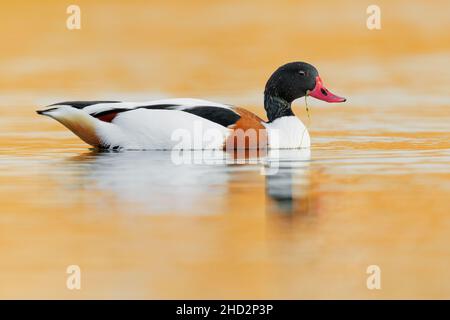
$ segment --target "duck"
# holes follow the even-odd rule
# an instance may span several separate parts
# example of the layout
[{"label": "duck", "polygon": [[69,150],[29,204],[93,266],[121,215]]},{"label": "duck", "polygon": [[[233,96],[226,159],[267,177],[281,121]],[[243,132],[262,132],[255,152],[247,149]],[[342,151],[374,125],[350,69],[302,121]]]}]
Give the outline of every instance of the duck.
[{"label": "duck", "polygon": [[331,103],[346,102],[345,98],[336,95],[326,89],[316,68],[309,63],[296,61],[284,64],[269,77],[264,90],[264,106],[268,120],[264,120],[255,114],[241,107],[199,99],[187,98],[174,98],[140,102],[131,102],[107,100],[95,101],[69,101],[52,104],[36,113],[55,119],[86,143],[97,149],[120,150],[193,150],[218,149],[225,150],[248,149],[289,149],[310,148],[311,140],[307,128],[291,109],[293,101],[302,97],[309,96]]}]

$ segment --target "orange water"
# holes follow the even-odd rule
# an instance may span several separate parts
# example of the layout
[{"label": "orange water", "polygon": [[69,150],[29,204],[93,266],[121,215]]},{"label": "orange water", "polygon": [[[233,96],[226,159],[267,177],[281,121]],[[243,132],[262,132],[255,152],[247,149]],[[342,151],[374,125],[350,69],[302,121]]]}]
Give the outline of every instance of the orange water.
[{"label": "orange water", "polygon": [[[382,11],[382,30],[370,31],[366,29],[366,3],[359,1],[303,2],[299,1],[207,2],[78,1],[82,14],[82,30],[69,31],[65,28],[66,4],[59,1],[0,3],[0,75],[0,298],[450,298],[450,233],[450,149],[449,110],[450,54],[448,1],[378,1]],[[244,161],[223,158],[215,164],[173,164],[171,152],[140,152],[96,153],[57,123],[36,115],[33,110],[60,100],[105,99],[149,100],[153,98],[186,96],[210,99],[245,107],[263,116],[262,93],[266,79],[277,66],[292,60],[306,60],[316,65],[330,90],[349,98],[347,104],[331,105],[309,99],[311,121],[306,117],[303,100],[295,103],[295,112],[309,128],[313,143],[311,154],[291,151]],[[82,290],[66,289],[66,267],[76,263],[82,270]],[[367,266],[378,265],[381,269],[381,290],[367,290]],[[262,175],[261,168],[274,169],[275,175]]]}]

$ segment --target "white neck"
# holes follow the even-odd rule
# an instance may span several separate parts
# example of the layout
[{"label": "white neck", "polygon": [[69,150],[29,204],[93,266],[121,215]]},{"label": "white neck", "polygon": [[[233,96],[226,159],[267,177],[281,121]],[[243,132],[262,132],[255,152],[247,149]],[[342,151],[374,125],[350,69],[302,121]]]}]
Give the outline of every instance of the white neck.
[{"label": "white neck", "polygon": [[265,124],[268,134],[269,144],[269,148],[278,149],[310,148],[310,137],[308,132],[306,128],[299,118],[295,116],[285,116],[276,119],[273,121]]}]

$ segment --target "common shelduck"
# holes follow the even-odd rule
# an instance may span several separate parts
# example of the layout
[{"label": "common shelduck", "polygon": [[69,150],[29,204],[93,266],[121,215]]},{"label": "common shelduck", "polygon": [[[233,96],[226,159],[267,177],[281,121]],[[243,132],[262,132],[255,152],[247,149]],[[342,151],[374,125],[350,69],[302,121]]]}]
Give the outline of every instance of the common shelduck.
[{"label": "common shelduck", "polygon": [[58,121],[87,143],[97,148],[110,149],[166,150],[173,149],[237,149],[272,148],[289,149],[310,147],[310,136],[305,126],[293,113],[291,105],[294,100],[308,95],[327,102],[343,102],[347,100],[333,94],[325,88],[316,68],[306,62],[292,62],[282,66],[273,73],[267,82],[264,93],[264,107],[269,121],[264,121],[256,115],[242,108],[198,99],[168,99],[145,102],[99,101],[75,101],[56,103],[36,113],[48,116]]}]

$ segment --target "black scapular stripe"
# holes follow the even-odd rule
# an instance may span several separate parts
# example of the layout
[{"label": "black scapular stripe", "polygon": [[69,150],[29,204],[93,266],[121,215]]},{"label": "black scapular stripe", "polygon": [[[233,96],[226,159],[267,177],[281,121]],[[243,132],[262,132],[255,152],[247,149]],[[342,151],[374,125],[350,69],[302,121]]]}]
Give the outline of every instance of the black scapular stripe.
[{"label": "black scapular stripe", "polygon": [[158,105],[140,106],[136,108],[154,109],[172,110],[179,106],[180,105],[172,104],[158,104]]},{"label": "black scapular stripe", "polygon": [[[112,113],[121,113],[135,110],[139,109],[162,110],[178,110],[190,113],[216,123],[225,127],[229,126],[236,123],[241,117],[233,111],[225,108],[210,106],[197,106],[189,108],[183,109],[176,109],[180,105],[170,104],[157,104],[159,105],[138,106],[135,108],[128,109],[126,108],[119,108],[107,110],[93,114],[91,115],[98,118],[101,117],[106,116]],[[69,104],[77,108],[81,108],[98,103],[117,103],[117,101],[107,102],[109,101],[98,101],[94,102],[71,102],[59,103],[62,104]],[[72,105],[75,103],[77,106]]]},{"label": "black scapular stripe", "polygon": [[214,122],[226,127],[235,123],[241,118],[238,114],[231,110],[225,108],[210,106],[198,106],[182,109],[176,109],[181,106],[178,105],[168,104],[159,104],[161,105],[140,106],[135,109],[143,108],[148,109],[171,110],[178,110],[190,113]]},{"label": "black scapular stripe", "polygon": [[93,116],[98,117],[104,116],[113,113],[120,113],[144,108],[144,109],[165,110],[171,110],[178,105],[170,104],[160,104],[158,105],[142,106],[138,106],[134,108],[119,108],[107,110],[92,114]]},{"label": "black scapular stripe", "polygon": [[208,106],[199,106],[191,108],[182,110],[184,111],[193,114],[211,121],[219,124],[225,127],[236,123],[241,117],[241,116],[231,110],[225,108]]},{"label": "black scapular stripe", "polygon": [[121,103],[121,101],[68,101],[64,102],[56,103],[49,106],[65,105],[68,105],[78,109],[82,109],[88,106],[89,106],[102,103]]}]

